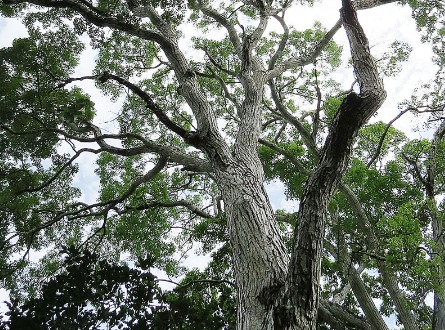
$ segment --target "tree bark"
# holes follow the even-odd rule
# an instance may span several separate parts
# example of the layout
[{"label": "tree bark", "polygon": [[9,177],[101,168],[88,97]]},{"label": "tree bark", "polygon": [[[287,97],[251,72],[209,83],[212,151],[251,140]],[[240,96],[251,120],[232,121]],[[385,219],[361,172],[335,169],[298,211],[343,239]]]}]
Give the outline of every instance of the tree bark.
[{"label": "tree bark", "polygon": [[256,160],[250,160],[249,167],[240,160],[235,161],[223,171],[216,171],[216,177],[224,202],[228,223],[228,230],[233,254],[232,258],[238,292],[238,302],[237,329],[273,329],[273,322],[271,307],[281,288],[284,284],[288,261],[286,249],[284,245],[267,195],[263,185],[262,167],[258,158],[253,168],[252,163]]},{"label": "tree bark", "polygon": [[433,323],[432,330],[444,330],[445,328],[445,296],[443,293],[435,292],[434,297]]}]

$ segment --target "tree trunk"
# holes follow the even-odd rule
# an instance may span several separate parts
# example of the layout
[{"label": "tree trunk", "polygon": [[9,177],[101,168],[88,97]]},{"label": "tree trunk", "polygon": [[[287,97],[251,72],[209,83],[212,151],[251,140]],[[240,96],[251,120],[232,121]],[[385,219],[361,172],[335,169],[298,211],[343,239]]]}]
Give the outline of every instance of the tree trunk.
[{"label": "tree trunk", "polygon": [[435,292],[434,297],[434,304],[433,319],[433,323],[432,330],[444,330],[445,328],[445,294],[437,292]]},{"label": "tree trunk", "polygon": [[[435,181],[437,173],[436,168],[437,156],[437,152],[445,134],[445,120],[441,124],[437,129],[434,135],[434,139],[429,152],[426,181],[420,178],[424,185],[426,192],[428,206],[432,224],[433,235],[433,239],[435,243],[433,250],[439,257],[445,255],[445,244],[443,216],[440,213],[436,200],[436,194]],[[443,265],[443,259],[438,263],[434,280],[437,287],[434,292],[434,300],[432,324],[432,330],[445,330],[445,268]]]},{"label": "tree trunk", "polygon": [[[284,283],[288,262],[288,256],[277,225],[272,208],[263,185],[262,167],[259,160],[249,160],[250,164],[246,166],[243,161],[238,159],[223,171],[218,171],[216,176],[219,188],[223,197],[228,223],[228,230],[233,253],[233,264],[238,292],[238,302],[237,329],[241,330],[266,329],[273,329],[273,322],[271,308]],[[252,163],[257,163],[254,167]]]},{"label": "tree trunk", "polygon": [[[442,259],[437,266],[435,278],[437,288],[435,288],[434,295],[434,301],[432,325],[432,330],[445,330],[445,268],[443,265],[444,260]],[[442,218],[440,214],[434,196],[429,199],[432,218],[433,236],[436,245],[435,252],[440,256],[445,256],[445,240],[444,235],[445,231]],[[445,132],[445,124],[442,124],[444,130]]]}]

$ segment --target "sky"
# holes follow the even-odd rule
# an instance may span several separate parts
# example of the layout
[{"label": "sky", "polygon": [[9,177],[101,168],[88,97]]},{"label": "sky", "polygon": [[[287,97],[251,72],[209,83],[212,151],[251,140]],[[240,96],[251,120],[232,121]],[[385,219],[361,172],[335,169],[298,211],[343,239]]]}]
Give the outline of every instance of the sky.
[{"label": "sky", "polygon": [[[392,41],[397,40],[409,43],[413,48],[409,61],[397,77],[384,79],[385,86],[389,96],[373,120],[389,121],[399,113],[398,103],[409,97],[414,88],[434,77],[435,70],[431,60],[432,53],[430,47],[420,42],[420,38],[408,7],[403,7],[396,4],[390,4],[358,12],[359,20],[368,36],[373,54],[381,54]],[[311,27],[314,21],[320,21],[328,30],[334,25],[339,16],[340,0],[326,0],[316,3],[313,8],[297,6],[287,17],[296,17],[290,23],[299,29],[306,29]],[[83,197],[85,201],[91,201],[96,198],[99,185],[98,181],[92,170],[94,166],[94,158],[86,156],[80,159],[83,168],[76,177],[75,182],[83,191]],[[98,108],[98,116],[94,122],[105,127],[116,113],[119,105],[112,102],[95,88],[93,82],[82,83],[82,85],[92,97]],[[10,19],[0,18],[0,47],[7,47],[11,45],[13,38],[26,37],[26,30],[17,19]],[[298,207],[298,202],[285,199],[283,183],[273,182],[266,185],[274,209],[285,209],[289,211],[296,211]],[[79,66],[74,76],[90,75],[92,67],[91,62],[95,57],[95,53],[88,47],[84,52]],[[406,116],[395,122],[395,127],[404,131],[409,131],[412,136],[421,136],[429,132],[413,132],[414,125],[411,117]],[[336,75],[343,84],[349,87],[353,79],[351,67],[337,71]],[[333,39],[340,44],[345,45],[344,49],[348,50],[346,35],[344,31],[340,29]],[[194,256],[187,261],[194,266],[205,266],[206,257]],[[0,302],[7,297],[4,290],[0,290]],[[345,51],[344,60],[349,55]]]}]

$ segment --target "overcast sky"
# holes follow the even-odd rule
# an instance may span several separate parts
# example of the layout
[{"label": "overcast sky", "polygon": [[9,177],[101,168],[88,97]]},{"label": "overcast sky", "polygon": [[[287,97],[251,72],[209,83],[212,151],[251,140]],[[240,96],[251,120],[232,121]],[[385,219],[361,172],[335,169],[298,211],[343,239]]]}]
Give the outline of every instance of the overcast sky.
[{"label": "overcast sky", "polygon": [[[416,29],[408,7],[404,7],[394,4],[391,4],[359,12],[359,19],[369,39],[373,53],[382,53],[389,44],[396,40],[409,43],[413,48],[409,62],[405,64],[404,69],[396,78],[385,78],[385,86],[388,93],[388,98],[374,120],[379,119],[387,122],[397,115],[399,111],[397,104],[410,96],[413,89],[421,83],[427,82],[434,77],[435,69],[432,65],[431,58],[432,53],[428,45],[421,44],[419,35]],[[334,25],[339,16],[340,0],[326,0],[316,4],[313,8],[298,7],[287,16],[293,18],[289,23],[300,29],[306,29],[311,27],[314,21],[320,21],[328,30]],[[94,165],[94,158],[84,156],[81,160],[82,166],[88,171],[81,171],[76,178],[76,184],[82,188],[84,193],[84,199],[91,201],[95,199],[99,187],[97,179],[91,169]],[[117,106],[97,91],[91,82],[82,84],[98,106],[98,118],[95,119],[96,123],[103,125],[117,112]],[[11,46],[13,38],[26,37],[26,31],[18,20],[0,18],[0,47]],[[283,186],[280,182],[268,184],[267,188],[274,208],[278,208],[296,211],[297,205],[295,201],[287,201],[284,197]],[[96,54],[87,48],[83,55],[80,65],[76,72],[76,76],[91,74],[92,62]],[[395,126],[404,131],[411,131],[413,127],[411,118],[407,116],[396,122]],[[341,70],[337,75],[347,87],[353,82],[352,70]],[[345,31],[339,30],[335,37],[335,41],[345,46],[345,58],[349,55]],[[204,259],[200,258],[191,260],[194,266],[202,265]],[[0,301],[5,297],[0,295]]]}]

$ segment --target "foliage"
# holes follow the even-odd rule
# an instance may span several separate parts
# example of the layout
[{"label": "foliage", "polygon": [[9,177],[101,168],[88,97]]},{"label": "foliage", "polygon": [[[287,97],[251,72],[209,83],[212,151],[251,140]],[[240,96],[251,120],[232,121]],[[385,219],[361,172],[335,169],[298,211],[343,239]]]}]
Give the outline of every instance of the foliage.
[{"label": "foliage", "polygon": [[0,329],[95,329],[103,327],[125,329],[212,329],[233,328],[234,324],[233,288],[222,282],[209,283],[199,281],[204,277],[213,273],[190,272],[174,291],[162,291],[159,286],[157,277],[150,272],[154,260],[151,256],[139,260],[136,268],[99,259],[98,255],[87,251],[82,252],[70,247],[61,251],[65,256],[63,263],[63,270],[44,283],[38,297],[27,299],[23,305],[8,303],[9,311],[4,314]]}]

